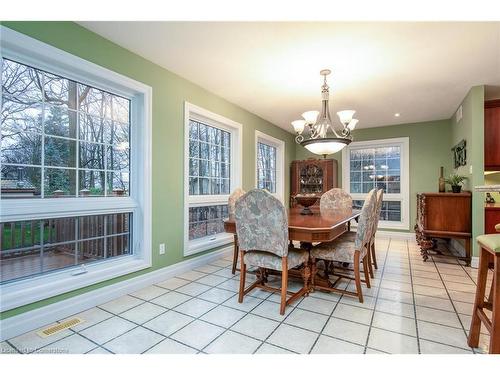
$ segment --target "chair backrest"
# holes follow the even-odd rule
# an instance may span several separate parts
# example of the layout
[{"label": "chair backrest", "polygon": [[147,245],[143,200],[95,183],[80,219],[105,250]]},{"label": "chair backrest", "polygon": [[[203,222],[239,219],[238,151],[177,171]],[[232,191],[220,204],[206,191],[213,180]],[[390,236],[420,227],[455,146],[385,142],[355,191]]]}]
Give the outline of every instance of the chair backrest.
[{"label": "chair backrest", "polygon": [[234,215],[235,211],[235,206],[236,202],[239,198],[245,194],[244,190],[240,188],[236,188],[231,194],[229,197],[228,202],[228,211],[230,216]]},{"label": "chair backrest", "polygon": [[376,208],[373,223],[374,227],[372,231],[372,237],[374,237],[378,228],[378,227],[383,200],[383,189],[379,189],[377,192],[376,197],[377,201],[376,204]]},{"label": "chair backrest", "polygon": [[355,244],[356,248],[361,250],[362,254],[364,254],[367,246],[371,239],[371,234],[373,226],[373,218],[376,208],[376,189],[372,189],[366,196],[358,222],[357,229]]},{"label": "chair backrest", "polygon": [[352,211],[352,197],[346,192],[342,189],[338,188],[333,188],[326,192],[321,196],[320,203],[320,211],[322,214],[325,213],[348,212]]},{"label": "chair backrest", "polygon": [[282,203],[271,194],[265,191],[258,189],[253,189],[244,195],[236,202],[235,213],[236,230],[240,249],[244,251],[258,250],[259,251],[265,251],[281,257],[287,256],[288,252],[288,219],[286,210]]}]

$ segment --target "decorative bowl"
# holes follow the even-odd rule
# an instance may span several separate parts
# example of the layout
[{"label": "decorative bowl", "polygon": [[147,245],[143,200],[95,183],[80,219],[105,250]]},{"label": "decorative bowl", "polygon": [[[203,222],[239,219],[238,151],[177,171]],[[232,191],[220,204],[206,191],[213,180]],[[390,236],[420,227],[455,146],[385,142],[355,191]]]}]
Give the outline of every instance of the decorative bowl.
[{"label": "decorative bowl", "polygon": [[298,204],[302,206],[303,208],[300,213],[302,215],[311,215],[313,214],[310,208],[309,207],[315,204],[319,198],[319,197],[313,194],[303,195],[299,194],[295,196],[295,200]]}]

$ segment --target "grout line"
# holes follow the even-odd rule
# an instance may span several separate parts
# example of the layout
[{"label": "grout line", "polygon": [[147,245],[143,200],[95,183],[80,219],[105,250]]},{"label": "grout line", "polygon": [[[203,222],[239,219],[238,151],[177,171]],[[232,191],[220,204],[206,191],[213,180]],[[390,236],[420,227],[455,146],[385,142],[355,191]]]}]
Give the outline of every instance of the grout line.
[{"label": "grout line", "polygon": [[[440,278],[444,285],[444,288],[453,307],[454,311],[466,338],[468,337],[467,333],[460,318],[459,314],[457,310],[453,300],[450,295],[447,287],[443,280],[442,276],[439,270],[433,257],[431,257],[432,261],[436,268],[437,272],[440,277]],[[473,347],[472,349],[471,349],[474,354],[476,354],[476,352]]]},{"label": "grout line", "polygon": [[[417,312],[416,310],[417,308],[414,288],[413,283],[412,266],[411,261],[409,258],[410,272],[410,277],[412,288],[413,307],[414,315],[415,326],[416,332],[417,342],[417,346],[418,354],[421,354],[420,340],[419,333],[417,316]],[[406,242],[406,246],[408,257],[410,256],[410,252],[407,240]]]},{"label": "grout line", "polygon": [[[371,331],[377,303],[378,303],[378,298],[380,291],[380,286],[377,291],[377,293],[375,297],[375,302],[371,318],[367,336],[364,348],[363,354],[366,354],[366,349],[367,351]],[[384,257],[384,262],[380,276],[380,283],[382,283],[384,273],[388,258],[388,255],[390,248],[392,240],[390,239],[389,239],[386,250],[385,259]]]},{"label": "grout line", "polygon": [[[335,305],[328,318],[320,331],[318,336],[311,347],[308,353],[309,355],[315,347],[321,335],[324,335],[328,337],[333,337],[323,333],[325,329],[332,317],[337,307],[344,296],[345,295],[341,295],[339,299],[337,300]],[[351,283],[350,279],[347,286]],[[346,340],[341,340],[344,341],[351,343],[350,342]]]}]

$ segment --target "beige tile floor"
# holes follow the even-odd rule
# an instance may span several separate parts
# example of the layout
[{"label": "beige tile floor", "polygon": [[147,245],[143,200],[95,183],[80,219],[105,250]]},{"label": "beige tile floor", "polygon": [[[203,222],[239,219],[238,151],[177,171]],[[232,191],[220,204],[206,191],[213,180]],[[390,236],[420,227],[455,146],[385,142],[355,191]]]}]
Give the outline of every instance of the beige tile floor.
[{"label": "beige tile floor", "polygon": [[[239,276],[230,273],[231,257],[227,257],[96,307],[78,314],[85,322],[71,329],[43,339],[33,331],[0,343],[2,353],[197,353],[374,353],[469,354],[487,352],[489,335],[481,334],[480,349],[469,349],[466,340],[470,323],[477,271],[463,266],[453,259],[435,256],[423,263],[416,242],[392,238],[377,240],[378,269],[370,289],[365,288],[365,301],[362,305],[353,297],[316,292],[288,307],[284,316],[279,315],[279,295],[256,290],[246,296],[242,305],[237,302]],[[354,291],[353,282],[344,282],[343,287]],[[290,282],[290,288],[300,288],[298,283]]]}]

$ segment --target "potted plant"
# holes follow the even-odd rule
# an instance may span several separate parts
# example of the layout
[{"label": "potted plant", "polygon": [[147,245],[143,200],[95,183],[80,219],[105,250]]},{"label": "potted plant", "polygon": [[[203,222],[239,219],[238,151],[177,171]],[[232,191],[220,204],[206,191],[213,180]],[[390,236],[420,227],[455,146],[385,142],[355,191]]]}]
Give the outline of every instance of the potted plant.
[{"label": "potted plant", "polygon": [[448,184],[451,185],[453,193],[460,193],[462,187],[463,181],[467,179],[467,177],[456,174],[452,174],[444,181]]}]

